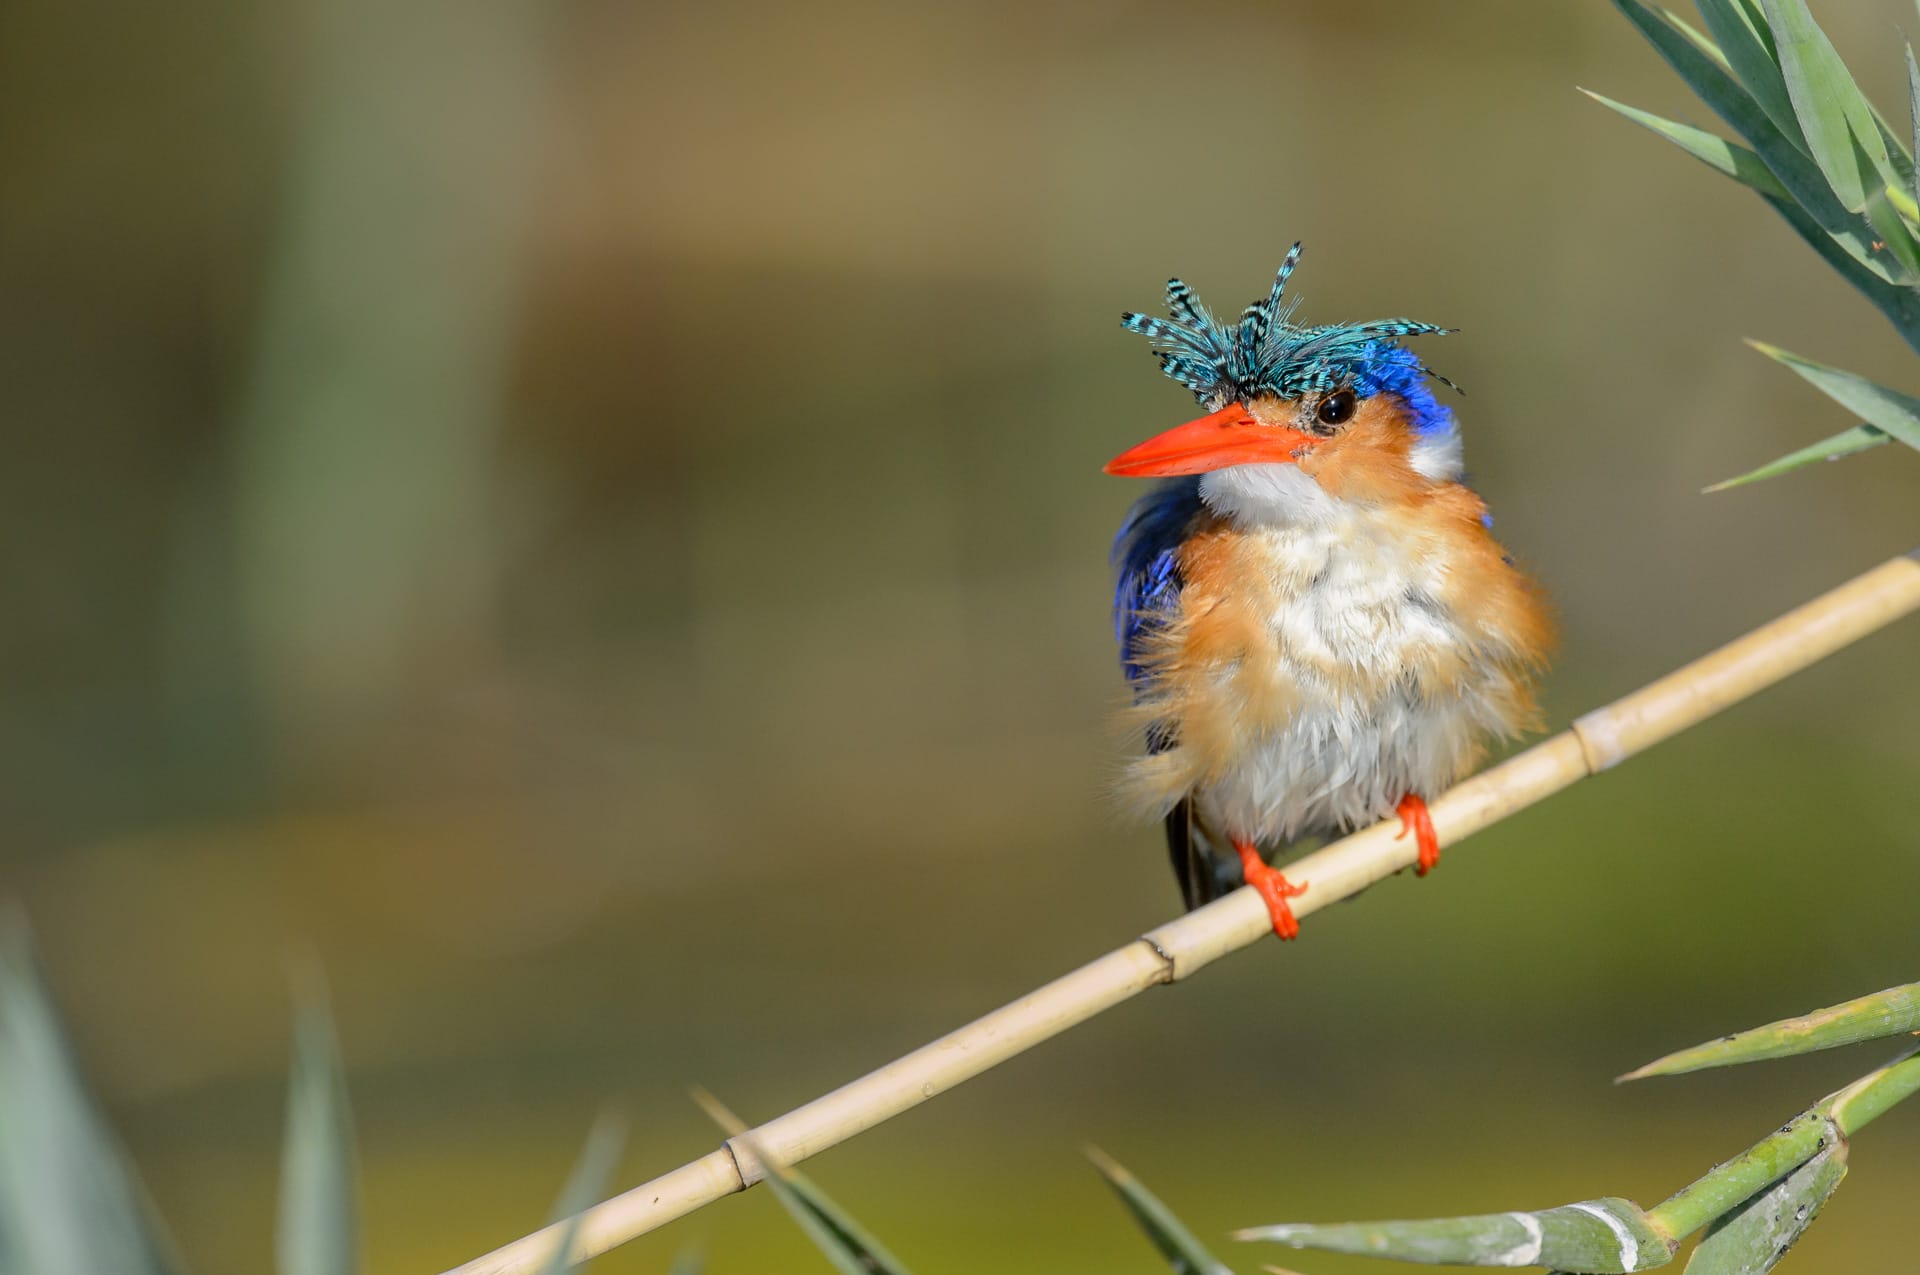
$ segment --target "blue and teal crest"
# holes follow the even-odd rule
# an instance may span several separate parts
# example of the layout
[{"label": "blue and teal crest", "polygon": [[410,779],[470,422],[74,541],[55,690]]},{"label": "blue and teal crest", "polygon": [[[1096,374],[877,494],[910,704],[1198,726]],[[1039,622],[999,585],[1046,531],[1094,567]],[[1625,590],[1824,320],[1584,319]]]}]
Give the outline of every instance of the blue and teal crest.
[{"label": "blue and teal crest", "polygon": [[1387,391],[1403,397],[1420,432],[1444,428],[1452,418],[1425,383],[1429,375],[1442,381],[1397,341],[1402,337],[1446,334],[1451,329],[1403,318],[1301,327],[1290,322],[1295,303],[1284,298],[1285,287],[1302,253],[1296,242],[1285,256],[1268,296],[1247,307],[1238,321],[1222,324],[1180,278],[1168,281],[1166,296],[1168,319],[1128,312],[1122,315],[1123,327],[1148,337],[1164,373],[1190,390],[1202,404],[1213,407],[1263,396],[1291,399],[1347,387],[1363,398]]}]

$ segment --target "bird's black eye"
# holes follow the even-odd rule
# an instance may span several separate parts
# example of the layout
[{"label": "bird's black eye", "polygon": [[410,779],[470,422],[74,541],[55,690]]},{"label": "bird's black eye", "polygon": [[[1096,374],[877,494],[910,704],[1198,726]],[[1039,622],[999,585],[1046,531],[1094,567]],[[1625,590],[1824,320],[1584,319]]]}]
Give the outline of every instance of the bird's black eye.
[{"label": "bird's black eye", "polygon": [[1328,394],[1320,400],[1315,410],[1315,420],[1322,426],[1337,426],[1351,419],[1356,409],[1357,401],[1354,392],[1349,389],[1340,389]]}]

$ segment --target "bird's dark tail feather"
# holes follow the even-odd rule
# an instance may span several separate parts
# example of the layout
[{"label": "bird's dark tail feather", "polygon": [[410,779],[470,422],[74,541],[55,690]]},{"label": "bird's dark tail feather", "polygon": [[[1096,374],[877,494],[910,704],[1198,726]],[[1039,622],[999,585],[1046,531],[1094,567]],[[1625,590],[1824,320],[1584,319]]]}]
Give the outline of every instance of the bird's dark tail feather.
[{"label": "bird's dark tail feather", "polygon": [[[1164,821],[1170,861],[1187,910],[1191,911],[1226,895],[1245,884],[1239,857],[1228,837],[1211,829],[1201,817],[1191,796],[1177,804]],[[1263,859],[1276,863],[1324,845],[1342,832],[1328,835],[1307,835],[1269,854],[1270,847],[1262,847]]]},{"label": "bird's dark tail feather", "polygon": [[1214,836],[1201,820],[1190,797],[1181,801],[1166,817],[1165,828],[1170,860],[1186,909],[1193,910],[1223,896],[1243,884],[1238,856],[1228,844]]}]

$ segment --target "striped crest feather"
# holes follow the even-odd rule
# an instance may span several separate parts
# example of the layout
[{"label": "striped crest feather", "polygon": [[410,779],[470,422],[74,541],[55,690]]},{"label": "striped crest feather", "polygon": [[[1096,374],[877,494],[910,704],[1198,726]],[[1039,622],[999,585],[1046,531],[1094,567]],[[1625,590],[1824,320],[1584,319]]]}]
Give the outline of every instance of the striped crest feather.
[{"label": "striped crest feather", "polygon": [[[1169,280],[1165,296],[1169,319],[1127,312],[1122,317],[1122,327],[1148,337],[1164,373],[1192,391],[1201,403],[1217,406],[1269,395],[1287,400],[1354,382],[1406,337],[1448,334],[1448,328],[1404,318],[1304,327],[1290,323],[1295,302],[1285,298],[1285,288],[1301,257],[1302,245],[1296,242],[1284,257],[1268,296],[1248,306],[1235,323],[1221,325],[1182,279]],[[1420,374],[1435,375],[1422,365],[1416,365]],[[1411,356],[1398,353],[1396,362]]]}]

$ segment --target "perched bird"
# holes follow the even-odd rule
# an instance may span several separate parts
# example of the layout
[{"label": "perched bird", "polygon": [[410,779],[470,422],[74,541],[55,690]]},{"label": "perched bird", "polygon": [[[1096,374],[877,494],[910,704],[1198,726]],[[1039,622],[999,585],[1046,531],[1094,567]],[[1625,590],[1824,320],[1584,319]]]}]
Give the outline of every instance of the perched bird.
[{"label": "perched bird", "polygon": [[1116,628],[1146,747],[1122,779],[1123,797],[1164,820],[1171,861],[1190,909],[1246,882],[1262,893],[1280,938],[1299,931],[1287,899],[1305,891],[1269,863],[1291,851],[1399,813],[1402,836],[1417,836],[1421,876],[1439,860],[1438,842],[1424,801],[1473,769],[1491,737],[1510,737],[1535,723],[1534,686],[1553,641],[1544,595],[1494,539],[1486,506],[1462,481],[1462,445],[1455,418],[1430,387],[1431,373],[1400,339],[1448,330],[1406,319],[1296,327],[1282,295],[1301,254],[1295,243],[1267,295],[1232,322],[1219,323],[1180,279],[1167,284],[1168,319],[1124,313],[1122,326],[1149,338],[1164,373],[1193,392],[1208,414],[1121,453],[1104,467],[1112,475],[1166,478],[1133,506],[1115,539]]}]

